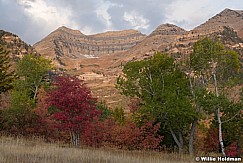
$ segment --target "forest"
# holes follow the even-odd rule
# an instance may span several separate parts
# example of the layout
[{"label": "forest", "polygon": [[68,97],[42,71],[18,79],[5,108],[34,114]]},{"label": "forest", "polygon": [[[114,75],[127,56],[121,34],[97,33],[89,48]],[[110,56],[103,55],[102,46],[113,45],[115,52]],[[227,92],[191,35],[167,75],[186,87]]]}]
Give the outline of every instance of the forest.
[{"label": "forest", "polygon": [[242,59],[237,52],[226,48],[220,41],[204,38],[196,42],[191,53],[186,59],[177,59],[168,54],[157,52],[149,59],[129,62],[123,66],[122,74],[117,78],[116,87],[120,93],[130,98],[128,106],[120,106],[113,108],[109,108],[105,101],[101,101],[93,96],[90,89],[84,81],[76,77],[57,71],[50,61],[41,56],[30,54],[25,56],[14,64],[4,47],[0,47],[0,94],[9,94],[9,107],[0,110],[0,132],[4,135],[22,136],[28,138],[35,136],[43,137],[47,143],[62,142],[75,147],[86,146],[98,148],[102,147],[129,150],[156,151],[178,152],[180,154],[196,155],[200,152],[206,153],[216,153],[222,156],[236,157],[242,156],[243,138],[243,110],[243,91],[242,86],[243,76]]}]

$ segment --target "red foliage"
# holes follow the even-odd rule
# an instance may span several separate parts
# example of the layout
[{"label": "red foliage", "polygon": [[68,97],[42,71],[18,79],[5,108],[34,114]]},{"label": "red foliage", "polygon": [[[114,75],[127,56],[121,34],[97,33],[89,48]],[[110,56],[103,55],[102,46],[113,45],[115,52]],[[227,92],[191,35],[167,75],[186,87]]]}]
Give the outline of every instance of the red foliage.
[{"label": "red foliage", "polygon": [[81,138],[82,143],[89,146],[95,147],[99,147],[101,146],[103,141],[104,132],[103,128],[104,129],[102,122],[98,121],[99,120],[94,120],[94,122],[87,125],[85,127],[82,133]]},{"label": "red foliage", "polygon": [[[218,130],[218,129],[213,127],[209,129],[206,137],[204,141],[204,147],[207,152],[219,151],[220,149],[219,137]],[[224,140],[224,134],[222,135],[223,137]]]},{"label": "red foliage", "polygon": [[232,157],[236,157],[238,153],[237,150],[237,143],[235,142],[233,143],[228,146],[227,146],[225,151],[227,156]]},{"label": "red foliage", "polygon": [[104,131],[106,131],[104,134],[104,141],[116,146],[119,148],[132,150],[137,149],[137,150],[158,149],[159,145],[163,138],[162,136],[158,135],[158,131],[160,127],[160,124],[153,125],[153,122],[145,122],[143,126],[139,127],[133,122],[129,121],[129,120],[123,125],[121,125],[114,123],[113,124],[111,120],[107,120],[103,125],[104,125]]},{"label": "red foliage", "polygon": [[51,141],[56,140],[59,134],[57,128],[55,128],[55,120],[53,120],[50,114],[46,108],[46,104],[48,97],[46,92],[42,87],[39,91],[37,98],[38,98],[38,101],[36,109],[34,111],[37,117],[36,116],[35,127],[35,133],[39,134],[40,135],[45,136],[45,138],[47,141]]},{"label": "red foliage", "polygon": [[160,128],[160,124],[153,125],[153,121],[149,121],[145,123],[144,124],[140,129],[141,136],[142,138],[142,142],[141,142],[143,150],[144,149],[156,149],[160,146],[159,145],[163,138],[161,135],[158,135],[158,132]]},{"label": "red foliage", "polygon": [[88,89],[82,81],[75,77],[64,76],[54,77],[54,81],[53,83],[54,89],[50,91],[48,95],[49,97],[48,103],[47,105],[49,109],[52,108],[54,112],[52,116],[58,122],[57,127],[63,130],[70,132],[80,132],[85,128],[83,127],[90,124],[94,117],[100,116],[100,112],[96,108],[96,99],[92,98],[90,90]]}]

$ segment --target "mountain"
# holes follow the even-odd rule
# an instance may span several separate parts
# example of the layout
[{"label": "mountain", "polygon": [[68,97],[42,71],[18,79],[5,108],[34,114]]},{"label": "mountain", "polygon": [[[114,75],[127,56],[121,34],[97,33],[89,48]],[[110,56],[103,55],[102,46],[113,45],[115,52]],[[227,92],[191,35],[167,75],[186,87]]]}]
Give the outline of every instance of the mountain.
[{"label": "mountain", "polygon": [[135,30],[113,31],[92,35],[85,35],[81,33],[81,32],[77,30],[73,30],[63,26],[54,31],[42,40],[34,44],[34,48],[40,53],[45,56],[53,60],[56,65],[61,67],[62,66],[66,66],[69,64],[65,62],[71,61],[71,63],[74,59],[97,58],[101,56],[112,54],[129,50],[133,46],[141,42],[146,36]]},{"label": "mountain", "polygon": [[0,43],[9,53],[10,57],[14,59],[15,61],[27,54],[37,54],[37,51],[31,46],[27,44],[19,38],[20,37],[12,33],[2,30],[0,30]]},{"label": "mountain", "polygon": [[86,82],[91,89],[93,94],[98,98],[107,101],[108,106],[125,106],[128,101],[126,97],[120,95],[118,90],[114,86],[116,79],[122,72],[123,65],[130,61],[146,59],[152,56],[157,51],[169,53],[178,59],[186,59],[192,50],[193,44],[201,38],[206,37],[221,39],[225,46],[231,49],[237,50],[241,56],[242,61],[243,59],[243,11],[239,10],[235,10],[225,9],[225,10],[216,15],[192,30],[188,31],[185,30],[172,24],[162,24],[155,29],[151,34],[147,36],[135,30],[113,31],[91,35],[86,35],[77,30],[73,30],[66,27],[60,27],[51,33],[46,37],[34,45],[35,50],[42,55],[52,59],[56,67],[72,75],[77,75]]},{"label": "mountain", "polygon": [[223,43],[230,48],[234,48],[237,50],[242,51],[243,27],[243,10],[234,10],[226,9],[221,12],[204,23],[200,25],[192,30],[186,31],[174,25],[168,24],[163,24],[158,27],[147,37],[139,44],[131,49],[127,54],[127,58],[122,58],[128,61],[132,58],[138,59],[143,59],[153,55],[155,51],[166,52],[178,57],[186,57],[180,54],[189,54],[192,50],[193,44],[201,38],[205,37],[209,37],[222,39]]},{"label": "mountain", "polygon": [[197,27],[193,30],[195,33],[199,33],[203,35],[209,34],[213,32],[216,32],[220,30],[222,31],[224,27],[228,27],[234,29],[238,36],[243,39],[243,10],[236,10],[226,9],[221,12],[207,21],[201,25]]},{"label": "mountain", "polygon": [[242,60],[243,58],[243,11],[238,10],[234,10],[226,9],[221,12],[204,23],[198,26],[192,30],[186,32],[181,35],[178,35],[177,40],[176,40],[167,47],[165,48],[162,46],[158,47],[159,51],[166,52],[172,54],[173,54],[179,58],[183,58],[187,57],[188,54],[191,53],[193,44],[201,38],[206,37],[208,37],[222,40],[223,44],[227,47],[234,50],[238,51],[241,56]]},{"label": "mountain", "polygon": [[170,24],[166,23],[168,24],[163,24],[159,26],[148,36],[139,44],[130,49],[126,56],[127,58],[125,59],[124,57],[123,59],[128,61],[131,60],[131,56],[134,59],[141,59],[146,58],[153,55],[156,51],[159,51],[159,47],[161,49],[167,48],[166,47],[177,40],[180,35],[182,35],[187,32],[187,31],[181,28],[176,26],[177,25]]}]

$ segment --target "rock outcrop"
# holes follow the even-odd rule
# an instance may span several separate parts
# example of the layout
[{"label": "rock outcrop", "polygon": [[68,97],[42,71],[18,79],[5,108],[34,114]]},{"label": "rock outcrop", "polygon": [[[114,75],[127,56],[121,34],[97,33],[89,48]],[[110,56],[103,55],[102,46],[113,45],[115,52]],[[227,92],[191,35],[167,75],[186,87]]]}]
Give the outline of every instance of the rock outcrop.
[{"label": "rock outcrop", "polygon": [[171,24],[163,24],[159,26],[148,36],[139,44],[135,46],[130,50],[129,51],[126,56],[129,58],[125,59],[129,61],[132,57],[133,59],[146,58],[151,56],[157,51],[162,51],[159,49],[164,49],[172,43],[177,41],[179,36],[182,35],[187,32],[187,31],[175,25]]},{"label": "rock outcrop", "polygon": [[234,29],[235,32],[237,32],[237,35],[242,38],[243,38],[243,10],[236,10],[226,9],[224,10],[201,25],[197,27],[193,30],[194,34],[206,35],[211,33],[220,31],[224,30],[224,27],[228,27]]},{"label": "rock outcrop", "polygon": [[27,44],[19,38],[20,37],[16,35],[9,32],[3,31],[5,30],[0,30],[0,44],[8,51],[11,58],[16,61],[17,60],[27,54],[37,54],[36,50],[31,46]]},{"label": "rock outcrop", "polygon": [[135,45],[141,42],[146,36],[135,30],[129,30],[108,32],[92,35],[85,35],[81,33],[81,32],[77,30],[73,30],[66,27],[60,27],[45,38],[39,42],[34,45],[37,51],[43,55],[48,57],[54,61],[58,66],[66,66],[65,59],[78,59],[93,58],[97,58],[104,55],[115,54],[113,53],[123,52],[128,50]]},{"label": "rock outcrop", "polygon": [[206,37],[210,37],[216,39],[221,39],[225,46],[226,46],[231,49],[237,50],[240,54],[241,55],[243,54],[242,50],[243,32],[243,11],[238,10],[234,10],[226,9],[221,12],[204,23],[200,25],[192,30],[186,32],[181,35],[178,35],[177,40],[176,40],[167,47],[161,46],[159,47],[159,51],[170,53],[179,58],[183,58],[187,57],[188,54],[191,53],[193,44],[201,38]]}]

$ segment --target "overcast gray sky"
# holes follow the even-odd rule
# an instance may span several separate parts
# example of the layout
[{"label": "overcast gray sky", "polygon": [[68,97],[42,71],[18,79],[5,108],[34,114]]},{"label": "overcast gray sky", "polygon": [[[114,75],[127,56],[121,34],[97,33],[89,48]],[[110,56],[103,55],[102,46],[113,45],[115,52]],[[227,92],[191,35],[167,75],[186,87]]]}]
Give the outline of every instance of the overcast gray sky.
[{"label": "overcast gray sky", "polygon": [[57,28],[63,25],[73,29],[77,29],[86,34],[92,34],[112,30],[136,29],[146,34],[151,33],[158,25],[165,23],[172,23],[185,29],[190,30],[203,23],[210,18],[226,8],[235,9],[243,9],[243,0],[0,0],[0,29],[12,32],[20,36],[22,40],[23,40],[29,44],[33,44],[40,40]]}]

